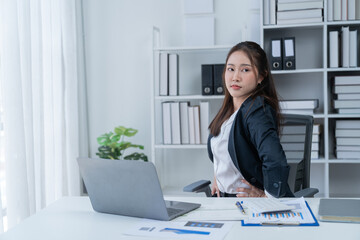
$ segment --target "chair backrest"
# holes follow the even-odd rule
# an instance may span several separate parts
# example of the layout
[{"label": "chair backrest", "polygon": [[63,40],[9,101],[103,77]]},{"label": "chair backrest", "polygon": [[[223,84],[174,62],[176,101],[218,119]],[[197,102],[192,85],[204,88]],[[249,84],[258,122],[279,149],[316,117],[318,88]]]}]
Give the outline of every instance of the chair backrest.
[{"label": "chair backrest", "polygon": [[[289,179],[289,183],[294,185],[289,187],[292,188],[293,192],[297,192],[300,190],[305,189],[310,187],[310,176],[311,154],[312,143],[313,125],[313,118],[312,116],[296,114],[283,114],[281,134],[280,135],[281,142],[286,156],[288,160],[295,160],[291,162],[291,168]],[[293,166],[295,162],[295,166]]]}]

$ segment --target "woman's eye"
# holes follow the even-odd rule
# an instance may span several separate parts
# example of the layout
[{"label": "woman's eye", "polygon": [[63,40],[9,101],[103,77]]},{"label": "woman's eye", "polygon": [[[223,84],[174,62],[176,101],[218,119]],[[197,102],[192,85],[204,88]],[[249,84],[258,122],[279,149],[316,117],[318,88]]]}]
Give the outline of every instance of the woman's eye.
[{"label": "woman's eye", "polygon": [[229,68],[226,70],[230,71],[234,71],[234,69],[233,68]]},{"label": "woman's eye", "polygon": [[247,68],[245,68],[240,71],[242,72],[247,72],[251,71]]}]

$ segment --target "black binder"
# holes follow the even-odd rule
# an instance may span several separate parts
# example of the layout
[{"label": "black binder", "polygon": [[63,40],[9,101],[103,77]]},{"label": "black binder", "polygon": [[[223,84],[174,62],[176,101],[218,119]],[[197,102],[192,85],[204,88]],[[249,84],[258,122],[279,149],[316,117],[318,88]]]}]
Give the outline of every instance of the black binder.
[{"label": "black binder", "polygon": [[283,38],[283,69],[286,70],[291,70],[295,69],[295,38],[293,37]]},{"label": "black binder", "polygon": [[213,95],[213,65],[211,64],[205,64],[201,65],[201,69],[202,87],[202,95]]},{"label": "black binder", "polygon": [[222,80],[222,76],[225,65],[226,64],[214,64],[213,67],[214,91],[214,95],[223,95],[224,93],[223,83]]},{"label": "black binder", "polygon": [[272,39],[270,43],[270,65],[271,70],[282,70],[283,66],[282,59],[282,39],[280,38],[278,39]]}]

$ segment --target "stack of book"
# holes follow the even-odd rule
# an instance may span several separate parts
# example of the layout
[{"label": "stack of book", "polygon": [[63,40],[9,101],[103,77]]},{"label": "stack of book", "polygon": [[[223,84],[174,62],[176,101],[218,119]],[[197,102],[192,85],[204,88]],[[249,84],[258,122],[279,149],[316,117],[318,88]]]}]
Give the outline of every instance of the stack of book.
[{"label": "stack of book", "polygon": [[[302,159],[304,153],[305,131],[305,126],[283,126],[282,133],[280,139],[283,149],[288,160],[295,160]],[[319,159],[320,141],[320,124],[314,124],[313,127],[312,145],[311,152],[311,159]]]},{"label": "stack of book", "polygon": [[339,113],[346,114],[346,113],[353,114],[360,113],[360,76],[334,76],[334,88],[333,92],[335,93],[335,98],[333,101],[333,106],[335,110]]},{"label": "stack of book", "polygon": [[329,31],[329,65],[331,68],[344,67],[348,68],[349,67],[357,67],[358,63],[357,57],[358,48],[357,31],[356,29],[350,30],[349,26],[343,26],[340,31]]},{"label": "stack of book", "polygon": [[159,79],[160,77],[159,86],[159,95],[162,96],[175,96],[179,94],[179,83],[178,79],[179,73],[179,63],[178,56],[177,54],[161,53],[160,56],[160,64]]},{"label": "stack of book", "polygon": [[282,113],[302,114],[306,115],[310,115],[314,114],[314,110],[317,108],[318,108],[319,103],[318,99],[312,99],[308,100],[284,100],[279,102],[280,108]]},{"label": "stack of book", "polygon": [[337,120],[336,123],[335,135],[336,139],[336,157],[339,159],[360,159],[360,120]]},{"label": "stack of book", "polygon": [[312,1],[308,0],[278,0],[277,2],[276,23],[279,25],[297,24],[310,23],[318,23],[323,22],[323,16],[324,0],[316,0]]},{"label": "stack of book", "polygon": [[209,102],[200,102],[200,105],[190,106],[190,102],[163,102],[162,105],[163,140],[163,144],[206,144],[209,132],[208,130],[209,122]]},{"label": "stack of book", "polygon": [[356,0],[327,0],[327,11],[328,21],[340,21],[359,20],[360,18],[360,2]]}]

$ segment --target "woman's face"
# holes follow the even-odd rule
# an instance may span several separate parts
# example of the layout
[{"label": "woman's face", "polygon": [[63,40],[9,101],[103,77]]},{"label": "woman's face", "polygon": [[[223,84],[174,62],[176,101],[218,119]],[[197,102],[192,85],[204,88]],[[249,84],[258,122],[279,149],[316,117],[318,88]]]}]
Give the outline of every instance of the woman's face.
[{"label": "woman's face", "polygon": [[231,54],[226,65],[225,76],[225,83],[226,87],[230,94],[233,98],[234,106],[240,107],[243,102],[247,99],[255,88],[256,88],[257,84],[261,83],[262,79],[257,77],[257,72],[256,68],[252,65],[250,60],[247,56],[243,51],[236,51]]}]

